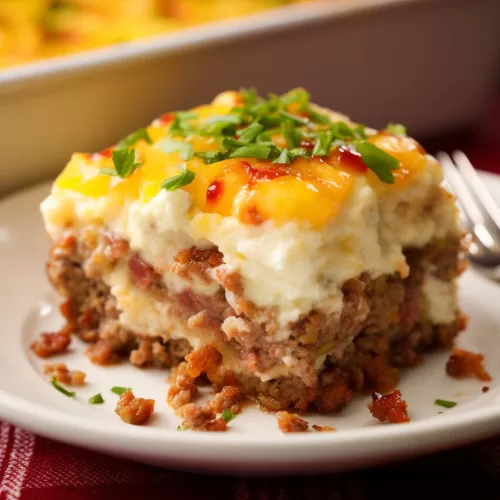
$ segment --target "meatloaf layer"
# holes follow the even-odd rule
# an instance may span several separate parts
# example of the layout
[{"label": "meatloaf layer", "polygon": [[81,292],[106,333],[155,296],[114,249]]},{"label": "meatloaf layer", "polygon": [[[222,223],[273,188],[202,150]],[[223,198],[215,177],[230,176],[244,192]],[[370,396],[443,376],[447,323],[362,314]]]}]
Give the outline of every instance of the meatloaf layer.
[{"label": "meatloaf layer", "polygon": [[[88,227],[81,235],[68,229],[58,245],[53,247],[47,267],[48,274],[55,288],[69,300],[61,307],[72,332],[90,344],[87,354],[94,363],[109,364],[127,356],[133,365],[169,367],[182,362],[177,372],[183,378],[187,364],[197,362],[196,354],[209,348],[210,370],[202,363],[198,376],[205,374],[219,389],[228,383],[239,385],[247,395],[256,397],[261,405],[273,411],[293,407],[301,411],[315,409],[321,412],[335,411],[351,401],[353,392],[366,391],[388,392],[397,385],[400,368],[420,363],[423,353],[442,346],[449,347],[464,323],[459,311],[448,323],[435,323],[428,315],[430,298],[425,286],[429,279],[452,284],[462,269],[459,239],[437,241],[420,249],[406,249],[404,253],[411,271],[405,279],[396,273],[372,279],[366,274],[345,282],[342,288],[343,306],[341,315],[312,312],[289,327],[293,333],[286,341],[268,341],[269,333],[252,318],[264,317],[272,318],[272,311],[265,310],[240,296],[238,275],[213,272],[209,278],[207,271],[224,267],[223,257],[217,249],[205,250],[190,248],[177,254],[178,273],[186,279],[220,279],[236,298],[237,309],[231,306],[222,292],[210,300],[191,291],[180,294],[167,288],[149,265],[127,247],[127,243]],[[169,305],[171,327],[187,325],[192,335],[183,332],[183,338],[174,339],[170,330],[155,337],[128,329],[120,319],[120,312],[114,295],[98,274],[113,268],[125,268],[131,281],[147,295],[151,304]],[[287,355],[296,363],[294,373],[289,370]],[[262,377],[255,373],[269,373],[270,366],[278,375]],[[174,375],[172,405],[176,406],[176,384]],[[195,341],[201,331],[203,342]],[[194,353],[183,361],[194,348]]]}]

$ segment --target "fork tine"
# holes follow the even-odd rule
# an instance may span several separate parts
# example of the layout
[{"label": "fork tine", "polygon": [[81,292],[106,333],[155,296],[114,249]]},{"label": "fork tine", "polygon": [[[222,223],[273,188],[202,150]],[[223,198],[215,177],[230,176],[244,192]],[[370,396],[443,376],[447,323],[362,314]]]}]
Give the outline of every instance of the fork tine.
[{"label": "fork tine", "polygon": [[478,174],[465,154],[460,151],[455,151],[452,156],[457,166],[466,180],[467,180],[480,204],[496,226],[500,232],[500,208],[494,200],[484,185]]},{"label": "fork tine", "polygon": [[443,152],[439,152],[436,156],[443,169],[446,180],[451,187],[458,200],[459,204],[462,208],[463,212],[472,224],[472,231],[481,244],[491,251],[498,251],[500,247],[491,234],[486,225],[486,221],[482,211],[478,207],[476,202],[470,193],[467,186],[449,155]]},{"label": "fork tine", "polygon": [[446,152],[439,151],[436,156],[443,170],[446,181],[456,196],[460,203],[465,214],[473,225],[484,225],[485,221],[483,214],[478,208],[468,189],[457,170],[451,158]]}]

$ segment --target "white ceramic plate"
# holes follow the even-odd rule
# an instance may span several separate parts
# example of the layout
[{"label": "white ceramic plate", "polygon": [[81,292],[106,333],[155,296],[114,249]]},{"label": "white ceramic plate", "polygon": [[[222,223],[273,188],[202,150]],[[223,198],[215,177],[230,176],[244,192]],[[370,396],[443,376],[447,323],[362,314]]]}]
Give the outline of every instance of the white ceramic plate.
[{"label": "white ceramic plate", "polygon": [[[126,364],[113,367],[92,366],[83,354],[84,346],[73,340],[71,354],[59,357],[73,369],[81,369],[87,373],[89,384],[77,392],[76,400],[68,399],[55,390],[41,373],[43,362],[31,354],[28,343],[41,332],[58,328],[62,324],[57,309],[58,299],[46,280],[44,269],[48,247],[37,205],[49,190],[48,185],[43,185],[9,198],[0,203],[0,297],[2,325],[0,337],[0,417],[46,437],[136,460],[169,467],[225,473],[286,473],[331,471],[359,467],[429,452],[477,440],[500,431],[500,286],[471,269],[461,279],[461,302],[470,319],[469,330],[460,336],[459,345],[486,354],[486,367],[493,377],[489,392],[482,393],[484,383],[474,380],[455,380],[445,374],[446,353],[436,353],[427,357],[424,364],[404,373],[399,387],[408,403],[412,423],[400,425],[385,425],[373,420],[366,407],[368,398],[359,397],[340,414],[329,416],[306,416],[308,422],[336,427],[338,432],[283,435],[278,429],[275,417],[249,407],[232,422],[230,431],[222,433],[177,432],[178,419],[164,401],[166,393],[166,373],[158,370],[140,370]],[[122,423],[113,412],[117,396],[109,391],[115,385],[132,387],[137,395],[155,399],[157,411],[149,426],[136,427]],[[495,197],[500,200],[500,177],[488,175],[487,180]],[[447,410],[433,404],[436,398],[458,401],[457,407]],[[93,406],[87,403],[88,397],[98,392],[103,394],[106,404]]]}]

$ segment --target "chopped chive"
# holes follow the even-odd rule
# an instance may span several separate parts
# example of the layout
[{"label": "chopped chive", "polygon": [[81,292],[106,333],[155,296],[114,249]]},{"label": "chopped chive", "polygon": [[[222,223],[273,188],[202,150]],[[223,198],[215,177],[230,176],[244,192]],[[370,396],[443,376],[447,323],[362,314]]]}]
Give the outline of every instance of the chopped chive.
[{"label": "chopped chive", "polygon": [[178,152],[181,159],[186,161],[190,159],[194,155],[194,151],[193,147],[191,143],[179,141],[169,138],[157,142],[158,149],[167,154]]},{"label": "chopped chive", "polygon": [[271,147],[269,146],[257,144],[250,144],[252,145],[243,146],[233,151],[229,156],[231,158],[246,158],[267,159],[271,151]]},{"label": "chopped chive", "polygon": [[239,132],[238,135],[238,141],[244,143],[249,143],[253,141],[259,134],[264,128],[264,126],[257,122],[255,122]]},{"label": "chopped chive", "polygon": [[117,395],[121,396],[124,393],[133,389],[119,386],[115,386],[111,388],[111,392],[112,392]]},{"label": "chopped chive", "polygon": [[104,400],[101,394],[102,393],[97,393],[89,398],[88,401],[91,404],[103,404],[104,402]]},{"label": "chopped chive", "polygon": [[100,174],[112,176],[118,176],[118,174],[116,170],[111,168],[101,168],[99,172]]},{"label": "chopped chive", "polygon": [[63,394],[68,397],[73,398],[76,396],[76,392],[69,391],[59,384],[59,382],[54,378],[52,378],[50,382],[51,382],[52,386],[56,388],[57,390]]},{"label": "chopped chive", "polygon": [[447,408],[451,408],[457,405],[457,402],[444,400],[440,399],[436,399],[435,402],[436,405],[441,406]]},{"label": "chopped chive", "polygon": [[293,160],[291,155],[288,149],[284,148],[280,153],[280,155],[272,162],[275,164],[291,164]]},{"label": "chopped chive", "polygon": [[391,171],[399,167],[399,161],[394,157],[371,143],[364,141],[359,141],[354,145],[356,150],[361,154],[363,161],[377,176],[381,180],[386,183],[393,184],[394,182],[394,177]]},{"label": "chopped chive", "polygon": [[221,415],[224,420],[228,423],[232,420],[236,418],[236,416],[232,411],[228,409],[224,409]]},{"label": "chopped chive", "polygon": [[225,158],[225,156],[222,152],[218,151],[209,151],[205,152],[200,152],[194,153],[194,156],[196,156],[202,159],[206,164],[210,164],[215,163],[221,161]]},{"label": "chopped chive", "polygon": [[388,124],[385,130],[391,134],[396,135],[403,136],[407,136],[406,126],[399,124],[395,124],[391,123],[389,124]]},{"label": "chopped chive", "polygon": [[246,88],[242,88],[239,92],[242,97],[245,104],[246,105],[252,105],[256,104],[257,100],[257,92],[255,88],[251,88],[247,89]]},{"label": "chopped chive", "polygon": [[289,119],[284,119],[281,124],[281,130],[286,141],[290,149],[296,148],[300,142],[301,138],[300,132],[296,129],[296,125],[293,121]]},{"label": "chopped chive", "polygon": [[307,125],[309,124],[309,120],[305,118],[303,118],[297,115],[286,112],[287,111],[280,110],[280,115],[284,118],[291,120],[296,124],[302,126]]},{"label": "chopped chive", "polygon": [[328,156],[329,152],[330,152],[331,142],[332,137],[331,133],[324,133],[319,136],[312,153],[313,156]]},{"label": "chopped chive", "polygon": [[135,149],[122,148],[124,149],[116,149],[112,151],[112,159],[117,175],[121,178],[126,178],[130,176],[141,164],[139,163],[135,163]]},{"label": "chopped chive", "polygon": [[178,189],[191,183],[194,179],[196,174],[192,171],[186,169],[177,175],[169,178],[164,181],[160,186],[168,191],[174,191]]}]

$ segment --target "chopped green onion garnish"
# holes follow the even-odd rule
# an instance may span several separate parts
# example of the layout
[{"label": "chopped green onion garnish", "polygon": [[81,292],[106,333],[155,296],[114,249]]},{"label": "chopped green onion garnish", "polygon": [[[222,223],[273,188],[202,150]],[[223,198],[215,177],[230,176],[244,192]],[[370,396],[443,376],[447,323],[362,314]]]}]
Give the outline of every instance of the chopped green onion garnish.
[{"label": "chopped green onion garnish", "polygon": [[133,389],[119,386],[115,386],[111,388],[111,392],[120,396],[124,393]]},{"label": "chopped green onion garnish", "polygon": [[334,139],[338,139],[343,140],[347,138],[354,138],[356,134],[354,130],[348,125],[345,122],[339,121],[331,124],[330,129]]},{"label": "chopped green onion garnish", "polygon": [[189,429],[186,427],[182,427],[180,424],[177,428],[177,431],[185,431]]},{"label": "chopped green onion garnish", "polygon": [[440,399],[436,399],[435,402],[436,405],[441,406],[447,408],[451,408],[457,405],[457,402],[444,400]]},{"label": "chopped green onion garnish", "polygon": [[76,396],[76,392],[69,391],[59,384],[59,382],[54,378],[52,378],[50,382],[51,382],[52,386],[56,388],[57,390],[63,394],[68,397],[73,398]]},{"label": "chopped green onion garnish", "polygon": [[248,88],[250,89],[241,88],[239,92],[242,97],[246,106],[247,104],[248,106],[256,104],[257,100],[257,92],[255,88]]},{"label": "chopped green onion garnish", "polygon": [[303,108],[304,110],[313,122],[323,124],[325,125],[330,124],[331,120],[330,119],[327,115],[316,112],[311,106],[308,106]]},{"label": "chopped green onion garnish", "polygon": [[393,184],[394,182],[394,177],[391,171],[399,167],[399,161],[394,157],[371,143],[364,141],[360,141],[355,144],[355,149],[361,154],[363,161],[377,176],[381,180],[386,183]]},{"label": "chopped green onion garnish", "polygon": [[116,149],[112,151],[112,160],[116,170],[117,175],[121,178],[126,178],[130,176],[141,164],[139,163],[135,163],[135,149],[123,148],[125,149]]},{"label": "chopped green onion garnish", "polygon": [[229,156],[231,158],[246,158],[267,159],[271,151],[271,147],[265,145],[255,144],[250,145],[241,147],[232,152]]},{"label": "chopped green onion garnish", "polygon": [[228,423],[232,420],[236,418],[236,415],[231,412],[232,411],[228,409],[224,409],[221,415],[224,420]]},{"label": "chopped green onion garnish", "polygon": [[104,402],[104,400],[101,394],[102,393],[97,393],[89,398],[88,401],[91,404],[103,404]]},{"label": "chopped green onion garnish", "polygon": [[297,115],[289,113],[283,110],[280,110],[280,115],[283,117],[291,120],[298,125],[304,126],[309,124],[309,120],[305,118],[303,118]]},{"label": "chopped green onion garnish", "polygon": [[391,134],[396,135],[403,136],[407,136],[406,126],[399,124],[393,124],[391,123],[387,125],[386,130],[388,132]]},{"label": "chopped green onion garnish", "polygon": [[331,143],[332,138],[331,133],[324,133],[319,136],[312,153],[313,156],[328,156],[330,151]]},{"label": "chopped green onion garnish", "polygon": [[290,149],[296,148],[299,144],[301,139],[301,133],[296,129],[296,125],[293,121],[289,119],[284,119],[281,124],[281,130],[286,141]]},{"label": "chopped green onion garnish", "polygon": [[193,156],[194,152],[192,144],[187,142],[177,141],[168,137],[167,139],[159,141],[156,146],[162,151],[167,154],[178,152],[181,159],[187,161]]},{"label": "chopped green onion garnish", "polygon": [[291,164],[293,160],[292,156],[288,150],[289,149],[284,148],[281,152],[279,156],[272,162],[275,164]]},{"label": "chopped green onion garnish", "polygon": [[118,176],[118,174],[116,170],[111,168],[101,168],[99,172],[100,174],[112,176]]},{"label": "chopped green onion garnish", "polygon": [[250,125],[244,129],[238,132],[238,141],[244,143],[249,143],[253,141],[265,127],[259,123],[255,122]]},{"label": "chopped green onion garnish", "polygon": [[200,152],[194,153],[194,156],[198,156],[199,158],[203,159],[206,164],[210,164],[215,163],[221,161],[225,158],[225,156],[222,152],[218,151],[208,151],[206,152]]},{"label": "chopped green onion garnish", "polygon": [[178,189],[191,183],[195,177],[195,172],[186,169],[177,175],[169,178],[164,181],[160,186],[168,191],[174,191]]}]

